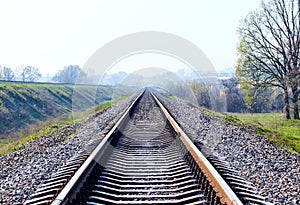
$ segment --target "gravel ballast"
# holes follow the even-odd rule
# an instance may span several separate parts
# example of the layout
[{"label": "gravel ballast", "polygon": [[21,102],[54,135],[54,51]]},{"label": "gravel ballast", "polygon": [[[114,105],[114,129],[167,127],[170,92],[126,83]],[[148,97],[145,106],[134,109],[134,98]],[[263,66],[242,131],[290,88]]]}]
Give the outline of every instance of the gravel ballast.
[{"label": "gravel ballast", "polygon": [[276,204],[287,204],[292,205],[300,204],[300,156],[296,154],[292,154],[282,149],[264,137],[255,135],[249,128],[242,127],[227,123],[216,117],[212,117],[207,115],[200,109],[179,100],[171,100],[163,97],[159,97],[167,108],[181,125],[193,141],[199,141],[203,142],[210,148],[212,153],[229,162],[231,167],[238,171],[240,176],[253,183],[260,195],[266,197],[266,201]]},{"label": "gravel ballast", "polygon": [[34,140],[24,144],[25,148],[16,152],[10,153],[0,157],[0,177],[1,181],[0,188],[0,204],[5,204],[9,205],[16,204],[22,204],[30,194],[34,193],[38,186],[51,177],[52,174],[65,164],[68,159],[76,155],[80,150],[84,150],[91,140],[102,138],[107,131],[126,109],[131,103],[135,96],[134,97],[123,100],[89,117],[85,120],[79,123],[70,124],[55,130],[45,136],[41,136]]},{"label": "gravel ballast", "polygon": [[[300,204],[300,156],[286,151],[273,144],[266,138],[252,134],[253,132],[247,128],[236,126],[223,121],[217,117],[209,116],[200,109],[178,100],[172,100],[162,97],[159,98],[180,124],[193,141],[200,141],[206,144],[211,149],[211,153],[218,156],[228,162],[232,168],[236,169],[242,177],[253,183],[260,195],[267,197],[267,201],[277,204]],[[95,139],[101,139],[109,129],[120,116],[133,99],[131,98],[122,101],[94,115],[79,123],[76,123],[59,128],[46,136],[42,136],[24,145],[24,149],[0,157],[1,178],[0,193],[0,204],[22,204],[28,196],[34,192],[38,186],[51,177],[51,174],[58,170],[67,160],[75,155],[81,150],[85,148],[89,142]]]}]

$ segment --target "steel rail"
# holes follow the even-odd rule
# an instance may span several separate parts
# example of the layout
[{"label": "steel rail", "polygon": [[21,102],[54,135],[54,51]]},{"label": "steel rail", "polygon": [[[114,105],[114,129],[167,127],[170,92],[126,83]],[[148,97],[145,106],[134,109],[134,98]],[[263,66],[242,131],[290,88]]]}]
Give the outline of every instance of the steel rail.
[{"label": "steel rail", "polygon": [[152,97],[153,97],[170,123],[174,130],[178,135],[194,159],[200,167],[203,172],[206,176],[217,195],[220,199],[222,203],[226,204],[239,205],[243,205],[243,204],[237,196],[228,185],[217,171],[200,151],[194,144],[190,139],[184,132],[162,104],[152,92]]},{"label": "steel rail", "polygon": [[134,101],[122,116],[108,133],[94,150],[82,165],[76,172],[70,180],[57,196],[53,202],[50,204],[55,205],[62,205],[66,204],[68,199],[71,197],[70,195],[72,191],[78,183],[79,182],[81,178],[86,177],[83,175],[89,171],[90,167],[93,162],[98,160],[105,154],[104,151],[106,147],[110,146],[109,144],[109,140],[114,132],[117,130],[122,129],[123,124],[126,120],[125,119],[129,117],[130,112],[135,105],[136,103],[141,97],[145,91],[143,91]]},{"label": "steel rail", "polygon": [[[217,171],[200,151],[189,138],[179,126],[155,95],[151,91],[151,95],[162,111],[172,127],[186,148],[200,168],[206,177],[216,194],[220,199],[223,204],[241,205],[243,204],[237,196],[228,185]],[[65,205],[72,196],[74,191],[78,189],[78,185],[82,183],[83,180],[90,171],[93,166],[95,162],[99,161],[101,157],[105,155],[106,149],[109,149],[110,144],[110,140],[112,136],[116,131],[124,129],[124,125],[128,120],[132,110],[136,104],[145,92],[145,89],[134,101],[124,113],[123,115],[103,139],[69,181],[66,185],[60,192],[57,196],[52,203],[52,205]]]}]

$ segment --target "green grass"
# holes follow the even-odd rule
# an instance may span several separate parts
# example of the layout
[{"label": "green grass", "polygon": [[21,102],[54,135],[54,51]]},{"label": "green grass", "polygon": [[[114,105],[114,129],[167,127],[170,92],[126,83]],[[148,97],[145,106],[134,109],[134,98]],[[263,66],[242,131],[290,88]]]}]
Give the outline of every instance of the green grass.
[{"label": "green grass", "polygon": [[270,141],[277,144],[281,147],[293,153],[300,154],[300,120],[285,120],[284,115],[280,113],[246,114],[240,114],[234,113],[232,117],[237,119],[244,124],[251,127],[256,130],[256,134],[263,135],[270,139]]},{"label": "green grass", "polygon": [[[19,138],[15,138],[11,139],[12,138],[4,139],[0,139],[0,156],[2,156],[8,153],[20,150],[25,148],[25,144],[33,140],[42,136],[46,136],[51,134],[52,133],[54,134],[52,135],[58,134],[60,128],[77,122],[81,122],[85,119],[90,115],[100,111],[124,99],[128,97],[129,96],[124,96],[105,102],[99,106],[98,106],[87,111],[84,113],[80,113],[82,114],[77,116],[79,117],[75,119],[60,120],[53,122],[49,125],[43,128],[37,132],[26,135],[25,137],[23,133],[19,133]],[[74,133],[69,133],[69,135],[67,136],[62,136],[62,140],[64,140]]]},{"label": "green grass", "polygon": [[225,116],[224,115],[218,112],[208,109],[204,107],[199,107],[200,110],[205,114],[209,116],[210,116],[221,119]]},{"label": "green grass", "polygon": [[224,115],[223,118],[226,122],[231,123],[240,124],[241,122],[241,120],[235,116],[231,115]]},{"label": "green grass", "polygon": [[171,95],[163,94],[163,96],[169,99],[173,100],[177,100],[179,99],[175,96]]},{"label": "green grass", "polygon": [[0,82],[0,138],[17,138],[19,131],[23,133],[28,127],[33,128],[36,124],[58,118],[63,115],[67,115],[71,113],[75,113],[77,119],[77,114],[80,115],[89,109],[107,102],[113,98],[117,98],[121,96],[125,96],[136,91],[136,88],[130,87],[99,86],[87,85],[75,85],[49,84],[45,84]]},{"label": "green grass", "polygon": [[115,104],[120,101],[130,96],[123,96],[118,98],[117,98],[110,101],[105,102],[99,106],[95,108],[95,112],[97,112],[111,106],[111,105]]},{"label": "green grass", "polygon": [[21,133],[20,134],[20,138],[8,139],[0,139],[0,156],[1,156],[7,153],[16,151],[25,148],[25,143],[29,142],[39,137],[43,136],[47,136],[49,133],[54,132],[55,132],[60,128],[67,125],[74,123],[79,120],[61,120],[63,121],[58,121],[50,125],[43,128],[39,131],[35,133],[28,135],[30,136],[23,137]]}]

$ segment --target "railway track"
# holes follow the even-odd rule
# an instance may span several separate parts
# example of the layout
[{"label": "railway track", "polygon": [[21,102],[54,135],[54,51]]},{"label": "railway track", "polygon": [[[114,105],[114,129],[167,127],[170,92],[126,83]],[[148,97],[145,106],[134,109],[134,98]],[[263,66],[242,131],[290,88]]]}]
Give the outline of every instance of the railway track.
[{"label": "railway track", "polygon": [[[100,143],[96,142],[91,143],[91,149],[73,158],[49,180],[37,190],[25,204],[136,204],[267,204],[262,197],[258,196],[255,189],[244,179],[237,176],[235,171],[230,169],[224,162],[212,156],[205,158],[205,148],[203,144],[194,145],[159,101],[147,88],[143,93],[141,93],[116,124]],[[203,150],[202,154],[199,149]]]}]

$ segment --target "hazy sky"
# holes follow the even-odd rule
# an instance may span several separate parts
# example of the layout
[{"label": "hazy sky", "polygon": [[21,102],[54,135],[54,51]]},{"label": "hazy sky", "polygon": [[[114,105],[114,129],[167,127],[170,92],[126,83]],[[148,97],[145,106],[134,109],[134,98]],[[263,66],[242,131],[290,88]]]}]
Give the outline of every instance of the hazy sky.
[{"label": "hazy sky", "polygon": [[[159,31],[168,32],[183,37],[198,46],[208,57],[217,69],[233,67],[236,61],[236,47],[238,42],[237,29],[240,19],[244,18],[248,12],[259,7],[261,0],[196,0],[192,1],[160,0],[88,0],[82,1],[70,0],[8,0],[0,0],[0,65],[15,67],[19,65],[32,65],[40,68],[43,73],[54,73],[68,64],[76,64],[83,66],[89,57],[99,48],[110,41],[123,35],[141,31]],[[146,67],[150,65],[142,65]]]}]

